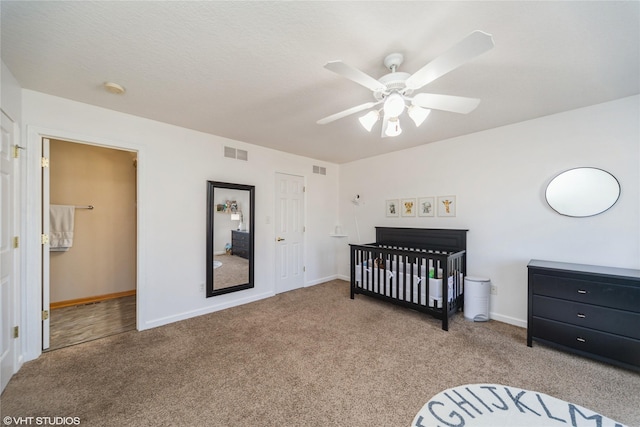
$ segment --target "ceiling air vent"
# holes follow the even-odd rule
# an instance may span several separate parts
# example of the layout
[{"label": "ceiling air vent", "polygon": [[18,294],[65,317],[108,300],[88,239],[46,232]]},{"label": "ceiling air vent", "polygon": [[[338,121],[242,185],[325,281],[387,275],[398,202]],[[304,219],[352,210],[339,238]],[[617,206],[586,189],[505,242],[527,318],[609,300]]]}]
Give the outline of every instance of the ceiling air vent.
[{"label": "ceiling air vent", "polygon": [[315,174],[326,175],[326,168],[315,165],[313,167],[313,173]]}]

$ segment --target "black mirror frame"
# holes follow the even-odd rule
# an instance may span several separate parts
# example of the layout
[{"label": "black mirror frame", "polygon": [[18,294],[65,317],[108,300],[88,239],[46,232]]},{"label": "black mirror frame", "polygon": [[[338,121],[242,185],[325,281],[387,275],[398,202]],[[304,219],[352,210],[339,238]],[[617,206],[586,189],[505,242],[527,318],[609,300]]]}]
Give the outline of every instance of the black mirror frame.
[{"label": "black mirror frame", "polygon": [[[211,181],[207,181],[207,235],[206,240],[207,244],[206,253],[206,298],[252,288],[254,287],[254,265],[255,205],[255,186],[249,185]],[[214,226],[215,204],[214,192],[215,188],[219,188],[249,191],[250,201],[249,230],[249,279],[248,283],[238,285],[216,290],[214,288]]]}]

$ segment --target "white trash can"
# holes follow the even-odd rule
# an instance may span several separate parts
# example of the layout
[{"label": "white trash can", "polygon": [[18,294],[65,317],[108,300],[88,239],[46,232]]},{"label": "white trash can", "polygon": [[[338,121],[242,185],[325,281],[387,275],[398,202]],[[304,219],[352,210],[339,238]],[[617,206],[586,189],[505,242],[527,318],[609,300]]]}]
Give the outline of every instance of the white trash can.
[{"label": "white trash can", "polygon": [[481,277],[475,277],[470,276],[465,277],[464,286],[464,316],[466,320],[478,322],[489,320],[489,310],[490,292],[491,284],[490,279]]}]

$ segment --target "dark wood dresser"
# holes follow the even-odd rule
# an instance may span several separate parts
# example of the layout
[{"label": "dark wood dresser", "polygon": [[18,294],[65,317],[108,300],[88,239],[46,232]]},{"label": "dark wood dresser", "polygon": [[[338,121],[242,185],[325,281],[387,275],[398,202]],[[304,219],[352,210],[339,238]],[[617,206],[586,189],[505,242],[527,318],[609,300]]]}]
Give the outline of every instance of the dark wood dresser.
[{"label": "dark wood dresser", "polygon": [[249,233],[245,231],[240,231],[232,230],[232,254],[243,258],[248,259],[250,251],[249,245],[250,245]]},{"label": "dark wood dresser", "polygon": [[533,340],[567,351],[640,372],[640,270],[596,266],[537,260],[531,260],[528,266],[528,316],[527,345],[531,348]]}]

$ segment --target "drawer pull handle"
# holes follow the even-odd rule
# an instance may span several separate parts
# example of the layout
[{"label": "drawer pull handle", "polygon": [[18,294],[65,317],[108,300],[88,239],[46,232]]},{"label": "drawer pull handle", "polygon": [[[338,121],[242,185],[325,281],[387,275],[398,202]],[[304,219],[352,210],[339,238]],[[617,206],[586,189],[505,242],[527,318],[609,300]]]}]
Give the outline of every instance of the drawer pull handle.
[{"label": "drawer pull handle", "polygon": [[579,294],[587,294],[588,292],[586,290],[580,289],[577,291]]},{"label": "drawer pull handle", "polygon": [[578,313],[577,316],[579,318],[586,318],[586,315],[581,313]]},{"label": "drawer pull handle", "polygon": [[576,340],[582,343],[586,343],[586,340],[583,338],[579,337],[575,338],[578,339]]}]

